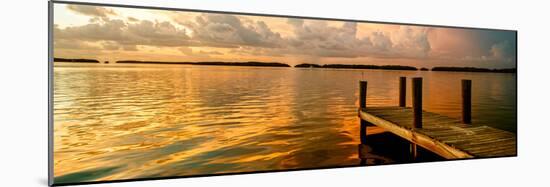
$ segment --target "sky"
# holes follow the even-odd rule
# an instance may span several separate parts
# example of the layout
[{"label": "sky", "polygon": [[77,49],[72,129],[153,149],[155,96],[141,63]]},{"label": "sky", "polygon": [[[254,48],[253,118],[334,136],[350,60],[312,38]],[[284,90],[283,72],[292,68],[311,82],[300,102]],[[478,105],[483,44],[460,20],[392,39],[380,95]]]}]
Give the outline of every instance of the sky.
[{"label": "sky", "polygon": [[90,58],[102,61],[133,60],[164,61],[217,61],[240,62],[248,61],[279,62],[294,65],[302,63],[327,64],[361,64],[384,65],[402,65],[419,67],[450,66],[491,68],[516,68],[516,32],[506,31],[449,28],[372,23],[365,23],[258,16],[143,9],[67,4],[54,4],[54,56],[60,58]]}]

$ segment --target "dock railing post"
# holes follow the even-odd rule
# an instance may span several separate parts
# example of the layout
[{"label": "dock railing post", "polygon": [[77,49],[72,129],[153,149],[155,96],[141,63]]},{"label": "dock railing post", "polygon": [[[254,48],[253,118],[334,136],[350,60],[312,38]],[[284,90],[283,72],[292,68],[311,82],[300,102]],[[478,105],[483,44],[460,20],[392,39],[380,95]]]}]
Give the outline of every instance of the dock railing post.
[{"label": "dock railing post", "polygon": [[[367,126],[368,122],[360,118],[360,143],[358,147],[359,156],[360,160],[360,165],[366,165],[367,145],[366,147],[367,137]],[[359,111],[360,111],[366,108],[366,103],[367,85],[367,81],[360,81],[359,102]]]},{"label": "dock railing post", "polygon": [[462,122],[466,124],[471,124],[471,80],[462,80]]},{"label": "dock railing post", "polygon": [[[360,110],[366,108],[366,103],[367,85],[367,81],[360,81],[360,96],[359,100],[360,104]],[[366,144],[366,132],[367,122],[364,120],[360,119],[360,136],[361,144]]]},{"label": "dock railing post", "polygon": [[[422,78],[420,77],[416,77],[412,79],[412,93],[413,117],[413,128],[422,128]],[[417,158],[417,145],[411,142],[410,147],[411,159],[414,160]]]},{"label": "dock railing post", "polygon": [[421,77],[417,77],[412,79],[412,85],[413,91],[412,89],[413,109],[414,116],[413,119],[413,127],[416,128],[422,128],[422,79]]},{"label": "dock railing post", "polygon": [[366,106],[366,101],[367,85],[367,81],[360,81],[360,96],[359,100],[360,104],[360,108],[365,108]]},{"label": "dock railing post", "polygon": [[399,80],[399,106],[401,107],[405,107],[406,105],[406,77],[400,77]]}]

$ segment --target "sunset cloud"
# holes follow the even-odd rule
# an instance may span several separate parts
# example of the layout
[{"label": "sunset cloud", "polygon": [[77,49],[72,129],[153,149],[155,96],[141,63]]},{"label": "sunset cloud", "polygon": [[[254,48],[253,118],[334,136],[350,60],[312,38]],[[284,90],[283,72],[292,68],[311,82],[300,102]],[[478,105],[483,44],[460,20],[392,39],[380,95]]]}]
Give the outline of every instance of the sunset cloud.
[{"label": "sunset cloud", "polygon": [[236,16],[216,14],[203,14],[196,17],[194,21],[185,22],[184,25],[190,28],[193,32],[193,39],[201,43],[206,46],[217,47],[227,47],[232,48],[243,45],[245,46],[266,47],[282,47],[282,42],[283,40],[280,34],[274,32],[269,28],[265,22],[261,21],[246,25]]},{"label": "sunset cloud", "polygon": [[231,61],[240,60],[279,61],[291,64],[304,63],[326,63],[383,64],[427,66],[453,65],[483,67],[515,67],[515,32],[445,28],[382,24],[299,19],[188,12],[161,11],[157,10],[111,8],[77,5],[56,5],[56,12],[62,12],[55,17],[54,40],[56,54],[75,55],[80,50],[82,54],[98,54],[97,58],[121,59],[142,58],[140,60],[187,60],[220,60]]},{"label": "sunset cloud", "polygon": [[421,29],[403,26],[399,30],[390,32],[374,31],[363,37],[358,36],[357,32],[358,28],[358,23],[346,22],[338,26],[331,26],[325,21],[306,21],[294,19],[289,19],[288,23],[292,25],[294,30],[294,37],[287,38],[286,45],[292,47],[293,51],[287,51],[286,53],[294,53],[308,55],[313,55],[323,57],[357,58],[359,57],[398,58],[422,58],[427,56],[430,50],[430,45],[427,39],[427,29]]},{"label": "sunset cloud", "polygon": [[97,46],[92,45],[89,43],[84,41],[80,41],[57,39],[59,40],[55,40],[54,44],[54,48],[59,49],[68,49],[87,50],[100,50],[101,48]]},{"label": "sunset cloud", "polygon": [[97,17],[107,17],[113,15],[118,15],[111,9],[96,6],[76,5],[67,5],[67,9],[83,15]]},{"label": "sunset cloud", "polygon": [[168,22],[155,22],[146,20],[142,20],[141,22],[133,24],[127,24],[126,31],[128,36],[131,36],[130,41],[122,41],[134,45],[143,45],[160,46],[164,46],[175,47],[189,44],[189,38],[186,33],[184,29],[179,29],[175,27],[172,23]]},{"label": "sunset cloud", "polygon": [[113,45],[125,46],[127,48],[135,48],[136,45],[145,45],[161,47],[177,47],[187,45],[189,44],[189,38],[186,34],[184,29],[178,29],[169,22],[155,22],[147,20],[143,20],[135,23],[127,23],[122,20],[114,19],[96,23],[91,23],[81,26],[67,27],[63,29],[56,27],[54,29],[54,35],[55,39],[62,39],[76,41],[101,42],[108,42],[111,50],[115,48]]},{"label": "sunset cloud", "polygon": [[54,38],[57,39],[84,40],[85,41],[119,41],[128,40],[129,36],[128,36],[123,33],[127,24],[121,20],[108,20],[102,23],[89,23],[85,25],[79,26],[70,26],[63,29],[56,26],[54,29]]}]

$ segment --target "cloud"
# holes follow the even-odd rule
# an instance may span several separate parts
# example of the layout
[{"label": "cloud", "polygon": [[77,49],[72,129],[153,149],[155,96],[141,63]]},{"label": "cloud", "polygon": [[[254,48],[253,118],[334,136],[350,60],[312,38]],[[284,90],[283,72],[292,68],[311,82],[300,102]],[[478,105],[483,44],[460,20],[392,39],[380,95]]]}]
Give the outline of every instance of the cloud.
[{"label": "cloud", "polygon": [[84,25],[80,26],[68,27],[61,29],[57,27],[54,28],[54,39],[71,39],[75,40],[98,41],[102,40],[107,41],[119,41],[124,40],[128,37],[123,34],[126,24],[121,20],[109,20],[103,23],[91,23]]},{"label": "cloud", "polygon": [[[270,29],[267,24],[261,21],[256,22],[250,25],[244,25],[238,17],[227,15],[203,15],[196,17],[195,22],[188,22],[187,26],[193,34],[192,36],[188,35],[186,28],[178,27],[167,21],[136,20],[128,18],[128,22],[118,19],[92,20],[87,24],[79,26],[69,26],[62,29],[58,27],[54,28],[55,39],[75,40],[91,42],[108,42],[108,46],[104,46],[104,49],[111,50],[122,48],[136,50],[136,45],[142,45],[158,47],[205,47],[228,48],[238,48],[243,46],[264,47],[274,48],[282,46],[284,42],[281,36]],[[120,45],[118,48],[114,46],[116,44]]]},{"label": "cloud", "polygon": [[68,9],[76,13],[77,13],[88,16],[98,17],[105,18],[112,15],[117,15],[117,13],[111,9],[106,8],[98,6],[78,5],[67,5],[67,9]]},{"label": "cloud", "polygon": [[300,27],[302,26],[304,21],[303,19],[289,18],[287,19],[287,23],[293,26],[294,27]]},{"label": "cloud", "polygon": [[395,31],[391,32],[373,31],[362,37],[357,37],[357,31],[358,23],[350,22],[344,22],[341,26],[329,25],[328,21],[310,20],[307,21],[291,18],[286,22],[293,26],[294,32],[294,38],[289,38],[288,45],[294,47],[296,52],[306,55],[312,55],[324,57],[356,58],[360,57],[397,58],[423,58],[427,57],[430,51],[430,44],[427,36],[429,32],[425,29],[421,29],[412,27],[404,26]]},{"label": "cloud", "polygon": [[503,40],[505,41],[499,41],[490,45],[491,47],[487,51],[485,55],[472,57],[473,56],[468,56],[463,58],[463,60],[482,63],[490,63],[504,65],[508,64],[512,64],[512,66],[515,62],[515,57],[516,55],[515,50],[515,46],[514,46],[507,40]]},{"label": "cloud", "polygon": [[201,50],[200,52],[199,50],[199,54],[210,55],[223,55],[223,53],[216,51],[205,51]]},{"label": "cloud", "polygon": [[137,45],[163,46],[168,47],[175,47],[189,44],[189,35],[188,37],[184,29],[179,29],[175,27],[172,23],[166,21],[162,22],[154,22],[146,20],[142,20],[142,21],[138,23],[128,24],[126,32],[132,37],[128,44]]},{"label": "cloud", "polygon": [[103,46],[104,50],[117,50],[121,48],[127,50],[137,50],[137,45],[160,47],[175,47],[185,54],[207,54],[199,52],[193,53],[188,47],[234,48],[233,52],[240,54],[268,56],[276,56],[293,55],[327,57],[353,58],[364,57],[391,58],[425,58],[431,50],[427,35],[428,30],[404,26],[393,32],[372,31],[368,35],[361,38],[357,36],[357,23],[351,22],[345,22],[340,25],[331,24],[327,21],[317,20],[287,19],[287,23],[292,26],[292,35],[284,38],[272,29],[265,21],[248,19],[247,17],[221,14],[204,14],[198,14],[194,17],[184,16],[174,16],[175,22],[185,27],[179,27],[168,21],[160,21],[140,20],[127,18],[127,22],[119,19],[108,20],[97,20],[81,26],[72,26],[62,29],[56,28],[54,33],[57,38],[64,39],[81,40],[89,42],[104,42]]},{"label": "cloud", "polygon": [[103,49],[108,50],[118,50],[122,47],[115,42],[111,42],[107,41],[106,42],[102,42],[102,44],[101,44],[103,48]]},{"label": "cloud", "polygon": [[510,42],[506,40],[507,41],[502,41],[498,43],[493,44],[491,47],[490,52],[492,56],[498,59],[501,59],[508,58],[512,57],[515,52],[513,47]]},{"label": "cloud", "polygon": [[95,46],[87,42],[81,41],[75,41],[60,39],[56,39],[54,42],[54,48],[59,49],[67,49],[71,50],[76,49],[95,50],[100,50],[101,48],[97,46]]},{"label": "cloud", "polygon": [[392,40],[394,43],[393,49],[400,51],[404,56],[411,57],[426,57],[431,49],[431,45],[428,39],[428,33],[429,29],[424,27],[424,28],[405,26],[400,26],[398,30],[392,33]]},{"label": "cloud", "polygon": [[387,35],[382,32],[381,32],[375,31],[377,32],[372,32],[369,37],[363,38],[364,44],[367,48],[371,48],[368,50],[372,50],[373,53],[379,53],[380,55],[383,53],[388,53],[392,52],[391,49],[393,47],[393,43],[391,39]]},{"label": "cloud", "polygon": [[[95,22],[80,26],[72,26],[61,29],[57,27],[54,28],[54,36],[55,40],[85,41],[88,42],[102,42],[109,45],[104,45],[104,49],[111,50],[122,48],[126,50],[137,50],[137,45],[145,45],[157,47],[176,47],[188,45],[190,42],[185,30],[177,28],[169,22],[155,22],[144,20],[134,23],[127,23],[121,20],[114,19],[112,20],[104,20],[99,22]],[[119,45],[118,48],[113,45]]]},{"label": "cloud", "polygon": [[139,20],[137,18],[131,17],[127,17],[128,21],[131,22],[138,22]]},{"label": "cloud", "polygon": [[180,20],[176,22],[181,23],[192,30],[193,34],[193,40],[200,42],[203,46],[218,47],[233,48],[241,46],[249,46],[274,48],[282,46],[282,38],[280,34],[272,31],[265,22],[261,21],[254,22],[246,25],[239,17],[231,15],[215,14],[202,14],[196,17],[194,21],[186,21]]},{"label": "cloud", "polygon": [[56,48],[75,50],[103,50],[107,52],[121,53],[125,51],[140,51],[152,53],[143,56],[152,56],[153,51],[150,47],[177,51],[175,55],[159,54],[155,57],[164,55],[174,59],[179,55],[205,58],[213,56],[215,60],[237,56],[248,59],[259,59],[296,60],[314,63],[329,59],[340,62],[361,63],[365,60],[390,62],[407,61],[437,62],[442,64],[460,61],[472,64],[479,62],[515,64],[515,33],[498,31],[443,28],[435,28],[401,25],[384,25],[369,23],[341,22],[288,18],[267,18],[207,13],[168,12],[156,19],[137,19],[128,15],[123,15],[124,11],[117,11],[101,7],[77,5],[67,5],[68,9],[82,15],[91,16],[88,22],[75,26],[64,25],[63,27],[54,26],[54,43]]},{"label": "cloud", "polygon": [[122,49],[126,51],[138,51],[138,49],[136,45],[122,45]]}]

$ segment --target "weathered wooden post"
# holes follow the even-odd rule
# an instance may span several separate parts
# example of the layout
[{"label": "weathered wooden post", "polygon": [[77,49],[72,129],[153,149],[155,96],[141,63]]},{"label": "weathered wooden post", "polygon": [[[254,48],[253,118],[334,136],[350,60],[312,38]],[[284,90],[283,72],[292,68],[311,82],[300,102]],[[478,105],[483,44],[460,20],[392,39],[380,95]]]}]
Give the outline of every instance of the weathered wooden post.
[{"label": "weathered wooden post", "polygon": [[401,107],[405,107],[406,105],[406,77],[400,77],[399,82],[399,106]]},{"label": "weathered wooden post", "polygon": [[[367,81],[360,81],[360,96],[359,100],[360,104],[360,110],[366,108],[366,103],[367,85]],[[364,120],[360,119],[360,136],[361,144],[366,144],[366,134],[367,122]]]},{"label": "weathered wooden post", "polygon": [[416,160],[417,156],[417,145],[413,143],[410,143],[410,148],[411,160]]},{"label": "weathered wooden post", "polygon": [[462,122],[466,124],[471,124],[471,80],[462,80]]},{"label": "weathered wooden post", "polygon": [[[412,93],[413,115],[413,127],[416,128],[422,128],[422,79],[421,77],[417,77],[412,79],[412,89],[413,87]],[[410,147],[411,159],[415,160],[417,157],[417,145],[411,142]]]},{"label": "weathered wooden post", "polygon": [[[366,145],[367,139],[367,124],[368,122],[360,118],[360,143],[358,146],[359,157],[360,161],[360,165],[366,165],[367,155],[367,153],[368,149]],[[359,111],[360,111],[366,108],[366,103],[367,85],[367,81],[360,81],[359,104]]]},{"label": "weathered wooden post", "polygon": [[360,99],[359,97],[360,104],[360,108],[365,108],[366,106],[366,101],[367,85],[367,81],[360,81]]},{"label": "weathered wooden post", "polygon": [[421,77],[417,77],[412,79],[412,83],[413,91],[412,89],[413,109],[414,116],[413,119],[413,127],[416,128],[422,128],[422,79]]}]

